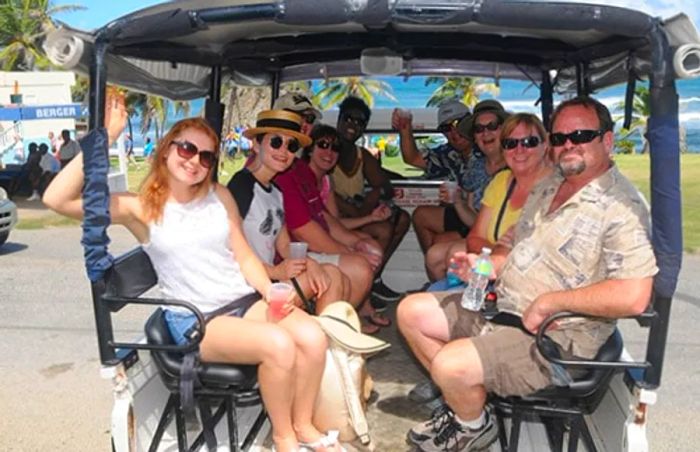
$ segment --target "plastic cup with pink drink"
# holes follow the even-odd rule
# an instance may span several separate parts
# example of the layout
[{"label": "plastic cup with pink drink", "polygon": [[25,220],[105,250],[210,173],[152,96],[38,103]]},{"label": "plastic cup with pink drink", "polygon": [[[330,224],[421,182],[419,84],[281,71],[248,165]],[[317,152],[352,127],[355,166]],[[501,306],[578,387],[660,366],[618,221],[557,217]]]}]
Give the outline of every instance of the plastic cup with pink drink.
[{"label": "plastic cup with pink drink", "polygon": [[275,320],[280,320],[286,317],[287,313],[284,308],[290,299],[293,292],[293,287],[286,283],[272,283],[269,289],[267,299],[270,307],[268,307],[270,316]]},{"label": "plastic cup with pink drink", "polygon": [[445,181],[443,184],[446,190],[447,194],[447,198],[446,202],[452,204],[456,201],[457,182],[453,181]]},{"label": "plastic cup with pink drink", "polygon": [[305,259],[307,254],[308,246],[308,242],[290,242],[289,247],[289,255],[290,259]]}]

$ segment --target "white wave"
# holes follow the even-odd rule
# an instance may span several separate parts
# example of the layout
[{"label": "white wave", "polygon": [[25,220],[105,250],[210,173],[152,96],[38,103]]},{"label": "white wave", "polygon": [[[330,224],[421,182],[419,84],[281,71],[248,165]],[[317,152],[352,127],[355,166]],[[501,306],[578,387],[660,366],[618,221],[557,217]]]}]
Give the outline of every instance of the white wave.
[{"label": "white wave", "polygon": [[700,121],[700,112],[687,112],[685,113],[680,113],[679,116],[679,120],[681,123],[692,122],[696,122]]},{"label": "white wave", "polygon": [[680,104],[685,104],[697,102],[700,102],[700,97],[691,97],[687,98],[680,98],[679,101]]}]

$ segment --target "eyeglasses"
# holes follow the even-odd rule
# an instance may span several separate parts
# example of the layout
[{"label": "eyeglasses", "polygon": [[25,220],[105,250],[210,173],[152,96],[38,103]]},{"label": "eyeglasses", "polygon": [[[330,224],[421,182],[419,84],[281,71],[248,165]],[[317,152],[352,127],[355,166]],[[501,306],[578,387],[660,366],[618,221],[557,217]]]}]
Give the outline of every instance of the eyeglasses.
[{"label": "eyeglasses", "polygon": [[448,133],[454,128],[456,128],[459,123],[461,119],[462,118],[458,119],[455,119],[451,121],[443,123],[438,126],[437,131],[443,134],[447,134]]},{"label": "eyeglasses", "polygon": [[501,125],[501,123],[497,121],[492,121],[486,124],[475,124],[473,127],[473,133],[476,134],[484,132],[485,130],[494,131],[498,129]]},{"label": "eyeglasses", "polygon": [[567,134],[561,133],[550,133],[550,142],[552,146],[564,146],[568,139],[573,144],[583,144],[591,142],[597,137],[605,135],[605,130],[589,130],[579,129]]},{"label": "eyeglasses", "polygon": [[330,149],[335,152],[339,152],[339,144],[335,141],[324,140],[320,140],[315,143],[315,146],[319,147],[321,149]]},{"label": "eyeglasses", "polygon": [[[284,141],[282,137],[275,135],[271,137],[269,143],[272,148],[276,150],[281,148],[284,144]],[[300,147],[298,140],[294,138],[290,138],[286,144],[286,148],[290,153],[294,153],[298,151]]]},{"label": "eyeglasses", "polygon": [[303,114],[301,115],[304,121],[308,124],[313,124],[315,123],[317,118],[315,114],[311,113],[306,113],[308,114]]},{"label": "eyeglasses", "polygon": [[361,116],[354,116],[349,114],[345,114],[342,119],[346,122],[355,124],[357,126],[362,127],[366,126],[367,122],[367,119]]},{"label": "eyeglasses", "polygon": [[523,147],[528,149],[537,147],[542,141],[539,136],[530,136],[522,138],[505,138],[501,140],[501,144],[502,148],[506,150],[510,150],[515,149],[519,144]]},{"label": "eyeglasses", "polygon": [[217,155],[214,151],[206,150],[202,150],[200,151],[196,145],[188,141],[178,141],[174,140],[170,143],[176,146],[177,153],[181,158],[189,160],[199,154],[199,164],[206,169],[212,168],[216,163],[217,159]]}]

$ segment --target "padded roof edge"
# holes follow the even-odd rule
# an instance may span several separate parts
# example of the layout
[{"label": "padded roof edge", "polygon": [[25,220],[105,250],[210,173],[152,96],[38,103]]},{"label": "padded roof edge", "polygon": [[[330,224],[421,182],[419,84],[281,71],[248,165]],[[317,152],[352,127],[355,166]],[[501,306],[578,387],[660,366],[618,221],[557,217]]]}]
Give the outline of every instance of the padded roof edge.
[{"label": "padded roof edge", "polygon": [[[94,42],[98,39],[107,40],[110,49],[106,60],[109,82],[174,99],[189,99],[206,96],[209,90],[208,71],[210,66],[221,65],[224,75],[252,84],[270,83],[272,73],[303,64],[338,60],[344,49],[323,47],[323,37],[333,36],[337,46],[343,46],[343,36],[358,36],[367,45],[383,43],[417,59],[430,51],[430,40],[421,49],[419,44],[401,42],[401,34],[424,33],[428,36],[448,36],[461,45],[455,34],[463,33],[471,39],[463,44],[467,55],[454,58],[469,61],[469,54],[493,58],[490,63],[510,63],[518,59],[534,59],[523,49],[512,49],[509,44],[519,40],[542,44],[536,50],[549,57],[532,66],[541,70],[555,69],[559,71],[555,87],[560,92],[571,90],[575,83],[576,63],[582,63],[587,69],[587,80],[592,90],[626,81],[631,68],[640,79],[648,74],[649,36],[654,28],[664,26],[659,20],[639,11],[612,6],[559,2],[493,0],[333,0],[284,0],[272,2],[243,0],[179,0],[156,5],[124,16],[91,33],[66,28],[65,33],[80,38],[86,46],[76,69],[87,73],[91,61]],[[352,42],[345,53],[356,59],[358,55],[357,42]],[[303,49],[295,48],[289,43],[298,42],[299,37],[306,37]],[[444,59],[445,55],[435,48],[435,58]],[[320,39],[317,49],[313,44],[316,33]]]}]

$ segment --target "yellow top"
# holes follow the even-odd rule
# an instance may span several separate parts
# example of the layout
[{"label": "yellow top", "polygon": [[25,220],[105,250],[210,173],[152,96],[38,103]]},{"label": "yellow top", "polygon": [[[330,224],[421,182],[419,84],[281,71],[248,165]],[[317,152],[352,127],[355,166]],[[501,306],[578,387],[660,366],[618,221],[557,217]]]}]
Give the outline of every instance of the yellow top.
[{"label": "yellow top", "polygon": [[356,146],[357,156],[355,166],[349,173],[345,173],[338,163],[330,174],[334,191],[344,199],[352,198],[356,195],[364,193],[363,155],[360,148]]},{"label": "yellow top", "polygon": [[482,204],[492,209],[492,215],[487,230],[487,235],[486,239],[492,243],[496,243],[499,237],[509,230],[509,228],[516,224],[521,213],[521,209],[512,209],[510,201],[508,201],[503,214],[497,237],[495,233],[496,225],[500,211],[505,200],[512,178],[512,174],[510,170],[506,169],[496,174],[486,188],[482,200]]}]

